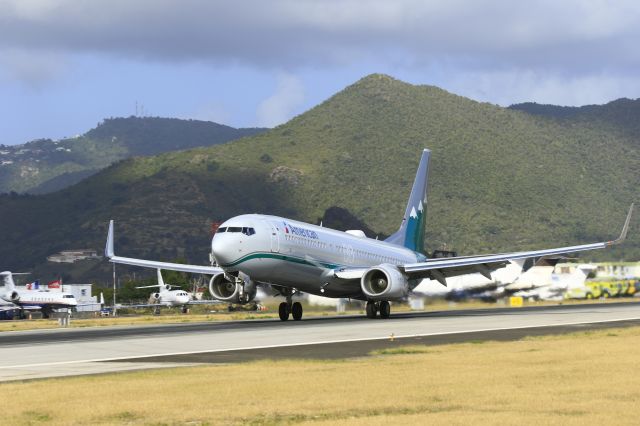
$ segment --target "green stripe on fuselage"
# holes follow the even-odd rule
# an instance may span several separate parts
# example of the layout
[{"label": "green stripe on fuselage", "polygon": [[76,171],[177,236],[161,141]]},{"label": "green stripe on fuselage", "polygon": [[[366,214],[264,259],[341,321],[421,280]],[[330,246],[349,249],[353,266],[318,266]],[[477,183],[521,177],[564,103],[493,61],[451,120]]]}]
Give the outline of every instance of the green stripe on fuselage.
[{"label": "green stripe on fuselage", "polygon": [[270,253],[258,252],[246,255],[230,263],[220,265],[221,267],[226,268],[234,267],[249,260],[258,259],[273,259],[286,261],[299,264],[303,264],[317,267],[318,265],[330,269],[335,269],[343,265],[332,264],[318,261],[313,263],[307,260],[297,257],[284,255],[279,253]]}]

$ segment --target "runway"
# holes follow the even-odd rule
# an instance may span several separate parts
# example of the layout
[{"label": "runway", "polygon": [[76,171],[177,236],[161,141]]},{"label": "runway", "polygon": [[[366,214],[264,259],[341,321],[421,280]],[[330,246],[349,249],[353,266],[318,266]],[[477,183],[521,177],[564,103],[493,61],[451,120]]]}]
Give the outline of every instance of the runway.
[{"label": "runway", "polygon": [[268,357],[315,357],[322,358],[366,355],[371,349],[409,343],[432,344],[476,340],[520,338],[524,336],[612,326],[640,325],[640,302],[625,303],[557,306],[510,309],[493,309],[408,313],[395,314],[388,320],[370,320],[362,316],[310,318],[302,321],[257,320],[128,327],[110,327],[86,329],[69,329],[0,333],[0,381],[17,380],[151,368],[191,365],[204,362],[235,362]]}]

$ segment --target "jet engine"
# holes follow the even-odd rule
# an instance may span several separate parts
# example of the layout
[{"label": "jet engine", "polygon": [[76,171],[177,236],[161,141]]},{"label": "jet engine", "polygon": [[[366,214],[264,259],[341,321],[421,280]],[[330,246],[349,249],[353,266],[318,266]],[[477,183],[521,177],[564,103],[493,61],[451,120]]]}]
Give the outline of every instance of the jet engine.
[{"label": "jet engine", "polygon": [[409,289],[409,284],[407,279],[395,266],[388,264],[383,264],[367,270],[361,279],[361,287],[364,294],[371,300],[391,300],[404,298],[408,295]]},{"label": "jet engine", "polygon": [[161,297],[160,293],[153,293],[151,296],[152,302],[155,303],[159,303]]},{"label": "jet engine", "polygon": [[242,276],[238,282],[233,282],[226,277],[223,272],[212,277],[209,284],[209,289],[212,296],[219,300],[231,303],[242,304],[251,302],[255,297],[257,289],[255,283],[246,277],[246,280]]},{"label": "jet engine", "polygon": [[9,300],[14,303],[19,301],[20,300],[20,296],[18,292],[14,290],[10,293],[9,294]]}]

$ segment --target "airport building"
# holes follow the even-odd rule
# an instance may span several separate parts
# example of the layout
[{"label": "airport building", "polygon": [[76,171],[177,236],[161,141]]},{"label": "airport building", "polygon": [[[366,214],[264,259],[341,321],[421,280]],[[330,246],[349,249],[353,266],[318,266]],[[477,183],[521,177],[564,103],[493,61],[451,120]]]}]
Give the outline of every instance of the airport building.
[{"label": "airport building", "polygon": [[631,279],[640,278],[640,262],[609,262],[605,263],[594,263],[597,267],[596,274],[597,272],[597,278],[614,279]]},{"label": "airport building", "polygon": [[74,250],[67,250],[48,256],[47,259],[49,262],[60,263],[74,263],[77,261],[87,259],[101,259],[101,256],[97,256],[97,251],[93,249],[78,249]]}]

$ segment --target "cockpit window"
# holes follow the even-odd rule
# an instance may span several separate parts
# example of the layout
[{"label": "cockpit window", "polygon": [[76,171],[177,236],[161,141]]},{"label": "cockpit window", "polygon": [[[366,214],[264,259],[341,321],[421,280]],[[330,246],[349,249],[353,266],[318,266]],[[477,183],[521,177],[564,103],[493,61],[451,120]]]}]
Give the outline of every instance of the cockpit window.
[{"label": "cockpit window", "polygon": [[217,228],[219,229],[215,232],[218,233],[223,233],[227,231],[227,227],[220,227],[222,228]]},{"label": "cockpit window", "polygon": [[221,228],[216,232],[219,233],[223,232],[234,233],[242,233],[248,236],[254,235],[256,233],[254,228],[250,227],[229,227],[225,228]]}]

